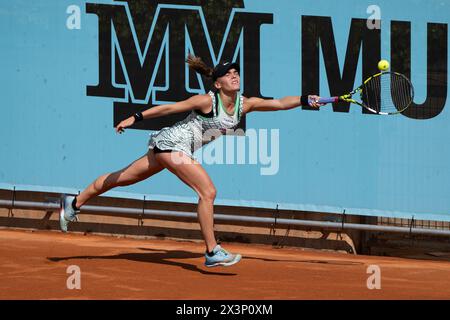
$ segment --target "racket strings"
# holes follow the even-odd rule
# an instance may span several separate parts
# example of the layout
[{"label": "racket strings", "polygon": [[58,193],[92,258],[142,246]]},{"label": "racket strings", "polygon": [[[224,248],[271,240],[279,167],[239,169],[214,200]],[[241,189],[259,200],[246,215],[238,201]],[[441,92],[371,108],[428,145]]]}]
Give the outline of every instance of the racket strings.
[{"label": "racket strings", "polygon": [[413,97],[413,89],[411,84],[409,80],[405,77],[401,75],[396,74],[392,74],[391,89],[391,96],[394,106],[399,113],[404,110],[412,103]]},{"label": "racket strings", "polygon": [[380,110],[380,98],[379,100],[380,94],[380,83],[379,79],[372,79],[374,80],[367,82],[363,91],[363,96],[362,98],[365,103],[369,108],[374,110],[375,112],[379,112]]},{"label": "racket strings", "polygon": [[369,80],[364,86],[361,97],[366,106],[374,112],[379,113],[395,113],[400,112],[408,107],[412,101],[413,92],[412,91],[412,85],[406,77],[395,73],[385,73]]},{"label": "racket strings", "polygon": [[366,107],[370,109],[372,111],[377,113],[381,111],[381,94],[380,96],[381,88],[381,82],[379,77],[376,77],[366,82],[363,88],[362,95],[361,97]]}]

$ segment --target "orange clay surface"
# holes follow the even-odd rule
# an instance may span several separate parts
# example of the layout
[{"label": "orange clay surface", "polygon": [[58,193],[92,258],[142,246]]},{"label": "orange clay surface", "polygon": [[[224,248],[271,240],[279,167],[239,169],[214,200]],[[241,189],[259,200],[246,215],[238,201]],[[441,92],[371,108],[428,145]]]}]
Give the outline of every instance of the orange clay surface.
[{"label": "orange clay surface", "polygon": [[[205,268],[202,243],[167,240],[147,240],[71,233],[67,234],[49,231],[31,231],[0,229],[0,299],[184,299],[219,299],[223,300],[250,299],[276,300],[281,299],[450,299],[450,262],[364,256],[287,248],[276,249],[269,246],[241,244],[222,244],[225,249],[243,254],[242,262],[230,267]],[[381,290],[371,290],[367,289],[367,280],[371,275],[366,272],[371,264],[379,266],[381,273]],[[68,289],[66,283],[71,274],[67,273],[68,266],[77,265],[81,272],[81,289]]]}]

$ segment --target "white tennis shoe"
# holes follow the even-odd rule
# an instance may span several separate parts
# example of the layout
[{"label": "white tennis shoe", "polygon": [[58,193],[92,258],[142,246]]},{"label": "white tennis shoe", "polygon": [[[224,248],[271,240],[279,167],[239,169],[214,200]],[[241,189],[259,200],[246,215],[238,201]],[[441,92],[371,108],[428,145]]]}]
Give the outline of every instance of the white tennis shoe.
[{"label": "white tennis shoe", "polygon": [[67,232],[67,228],[69,223],[74,221],[78,221],[78,219],[77,214],[81,211],[79,210],[74,210],[72,206],[72,203],[76,196],[72,196],[64,195],[63,196],[61,200],[61,204],[59,217],[60,227],[62,232]]},{"label": "white tennis shoe", "polygon": [[205,267],[226,266],[230,266],[235,264],[241,260],[242,256],[239,254],[232,254],[227,251],[224,249],[219,245],[217,245],[213,250],[214,255],[209,257],[208,253],[205,253]]}]

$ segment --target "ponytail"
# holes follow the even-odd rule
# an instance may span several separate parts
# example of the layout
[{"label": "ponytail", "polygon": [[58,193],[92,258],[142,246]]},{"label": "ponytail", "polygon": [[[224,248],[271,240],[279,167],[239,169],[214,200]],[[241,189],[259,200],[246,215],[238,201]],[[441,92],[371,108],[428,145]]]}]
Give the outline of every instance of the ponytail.
[{"label": "ponytail", "polygon": [[214,70],[213,68],[209,67],[204,63],[200,57],[192,56],[194,55],[189,54],[187,60],[185,61],[189,64],[189,68],[202,75],[208,78],[213,78],[213,74]]}]

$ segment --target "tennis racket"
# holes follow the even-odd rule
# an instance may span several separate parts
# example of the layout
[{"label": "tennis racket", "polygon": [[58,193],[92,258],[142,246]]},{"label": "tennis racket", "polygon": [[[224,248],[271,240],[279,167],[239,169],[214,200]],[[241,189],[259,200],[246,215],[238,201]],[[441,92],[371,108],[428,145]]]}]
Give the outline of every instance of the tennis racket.
[{"label": "tennis racket", "polygon": [[408,78],[402,74],[395,72],[381,72],[370,77],[360,86],[349,93],[338,97],[320,98],[318,102],[324,104],[342,101],[353,103],[365,108],[374,113],[382,115],[392,115],[400,113],[407,109],[412,103],[414,98],[414,89],[412,84]]}]

